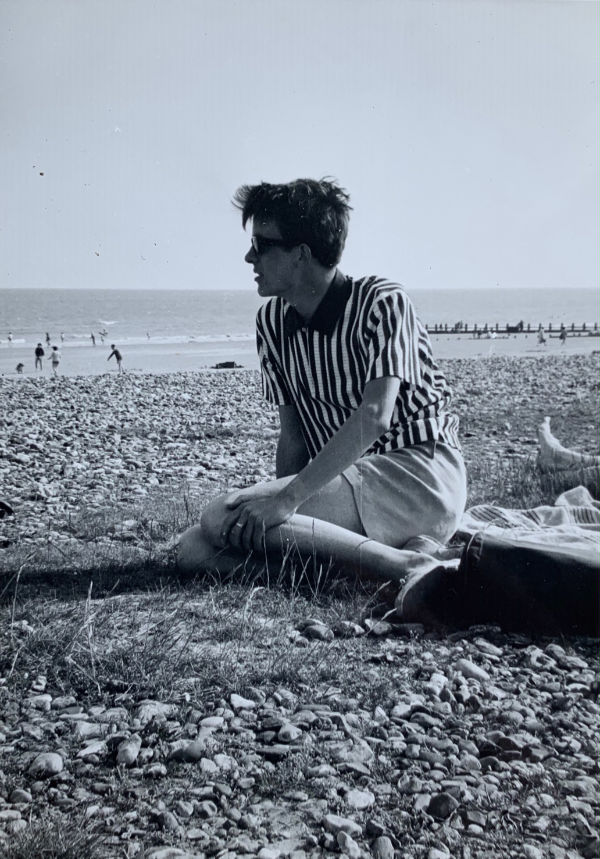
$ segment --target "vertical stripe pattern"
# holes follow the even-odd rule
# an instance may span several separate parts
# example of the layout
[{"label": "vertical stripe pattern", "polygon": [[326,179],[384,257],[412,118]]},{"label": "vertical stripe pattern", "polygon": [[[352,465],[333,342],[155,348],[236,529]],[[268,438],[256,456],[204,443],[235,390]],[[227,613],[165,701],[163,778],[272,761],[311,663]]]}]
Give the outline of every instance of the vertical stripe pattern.
[{"label": "vertical stripe pattern", "polygon": [[389,429],[364,453],[381,453],[436,439],[460,449],[458,437],[458,418],[448,411],[451,395],[446,379],[434,361],[428,334],[418,319],[410,298],[399,285],[374,276],[353,280],[350,298],[330,334],[305,326],[292,333],[286,332],[284,322],[288,304],[279,297],[270,300],[260,308],[257,317],[257,342],[264,396],[275,405],[292,404],[296,407],[309,453],[313,458],[360,404],[365,386],[369,381],[388,376],[399,377],[401,382]]}]

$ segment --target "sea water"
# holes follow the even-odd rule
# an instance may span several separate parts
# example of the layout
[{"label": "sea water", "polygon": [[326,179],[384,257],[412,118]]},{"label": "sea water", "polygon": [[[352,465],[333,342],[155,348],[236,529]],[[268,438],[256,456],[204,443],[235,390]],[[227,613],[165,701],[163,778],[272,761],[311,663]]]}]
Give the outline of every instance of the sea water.
[{"label": "sea water", "polygon": [[[6,347],[10,338],[13,344],[30,345],[40,341],[46,346],[46,332],[51,342],[64,346],[90,345],[92,333],[97,340],[124,346],[148,342],[168,344],[193,343],[243,342],[254,339],[254,321],[257,310],[263,300],[252,290],[218,291],[190,290],[2,289],[0,293],[0,346]],[[462,323],[472,326],[514,325],[522,320],[534,330],[541,324],[555,328],[561,324],[592,327],[598,320],[598,292],[592,289],[528,289],[510,290],[490,288],[478,290],[453,289],[409,291],[421,321],[429,326]]]}]

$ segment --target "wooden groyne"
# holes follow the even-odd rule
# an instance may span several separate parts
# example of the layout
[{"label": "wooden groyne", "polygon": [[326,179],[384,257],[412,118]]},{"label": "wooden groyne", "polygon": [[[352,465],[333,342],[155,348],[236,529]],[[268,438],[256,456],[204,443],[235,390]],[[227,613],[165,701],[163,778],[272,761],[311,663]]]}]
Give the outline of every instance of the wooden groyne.
[{"label": "wooden groyne", "polygon": [[551,323],[544,325],[534,325],[521,321],[513,325],[507,323],[503,326],[498,323],[492,324],[468,324],[461,321],[451,325],[446,323],[440,324],[425,324],[426,330],[431,334],[451,334],[469,335],[476,338],[494,335],[499,337],[522,334],[537,336],[540,332],[547,337],[573,337],[590,336],[595,337],[600,336],[600,331],[598,323],[589,324],[585,323],[578,324],[573,322],[568,325],[562,324],[558,325]]}]

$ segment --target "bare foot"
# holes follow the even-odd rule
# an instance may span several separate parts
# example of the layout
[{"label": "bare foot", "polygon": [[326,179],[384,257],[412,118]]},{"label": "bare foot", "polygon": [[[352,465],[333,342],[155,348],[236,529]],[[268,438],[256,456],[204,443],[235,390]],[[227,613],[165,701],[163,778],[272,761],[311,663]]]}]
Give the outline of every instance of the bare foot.
[{"label": "bare foot", "polygon": [[538,429],[539,452],[538,457],[538,465],[541,471],[576,469],[589,466],[600,466],[600,457],[592,455],[583,454],[563,447],[553,435],[550,430],[550,417],[546,417]]}]

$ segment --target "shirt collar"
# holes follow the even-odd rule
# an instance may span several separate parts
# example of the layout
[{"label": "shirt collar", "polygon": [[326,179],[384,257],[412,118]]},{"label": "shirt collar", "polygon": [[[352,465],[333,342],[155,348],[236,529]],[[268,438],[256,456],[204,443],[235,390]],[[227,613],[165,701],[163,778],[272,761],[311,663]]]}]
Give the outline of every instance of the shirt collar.
[{"label": "shirt collar", "polygon": [[315,330],[327,335],[331,334],[343,312],[352,290],[352,279],[338,272],[310,319],[306,322],[293,306],[289,305],[286,311],[284,320],[285,332],[288,336],[292,336],[298,331],[303,328]]}]

